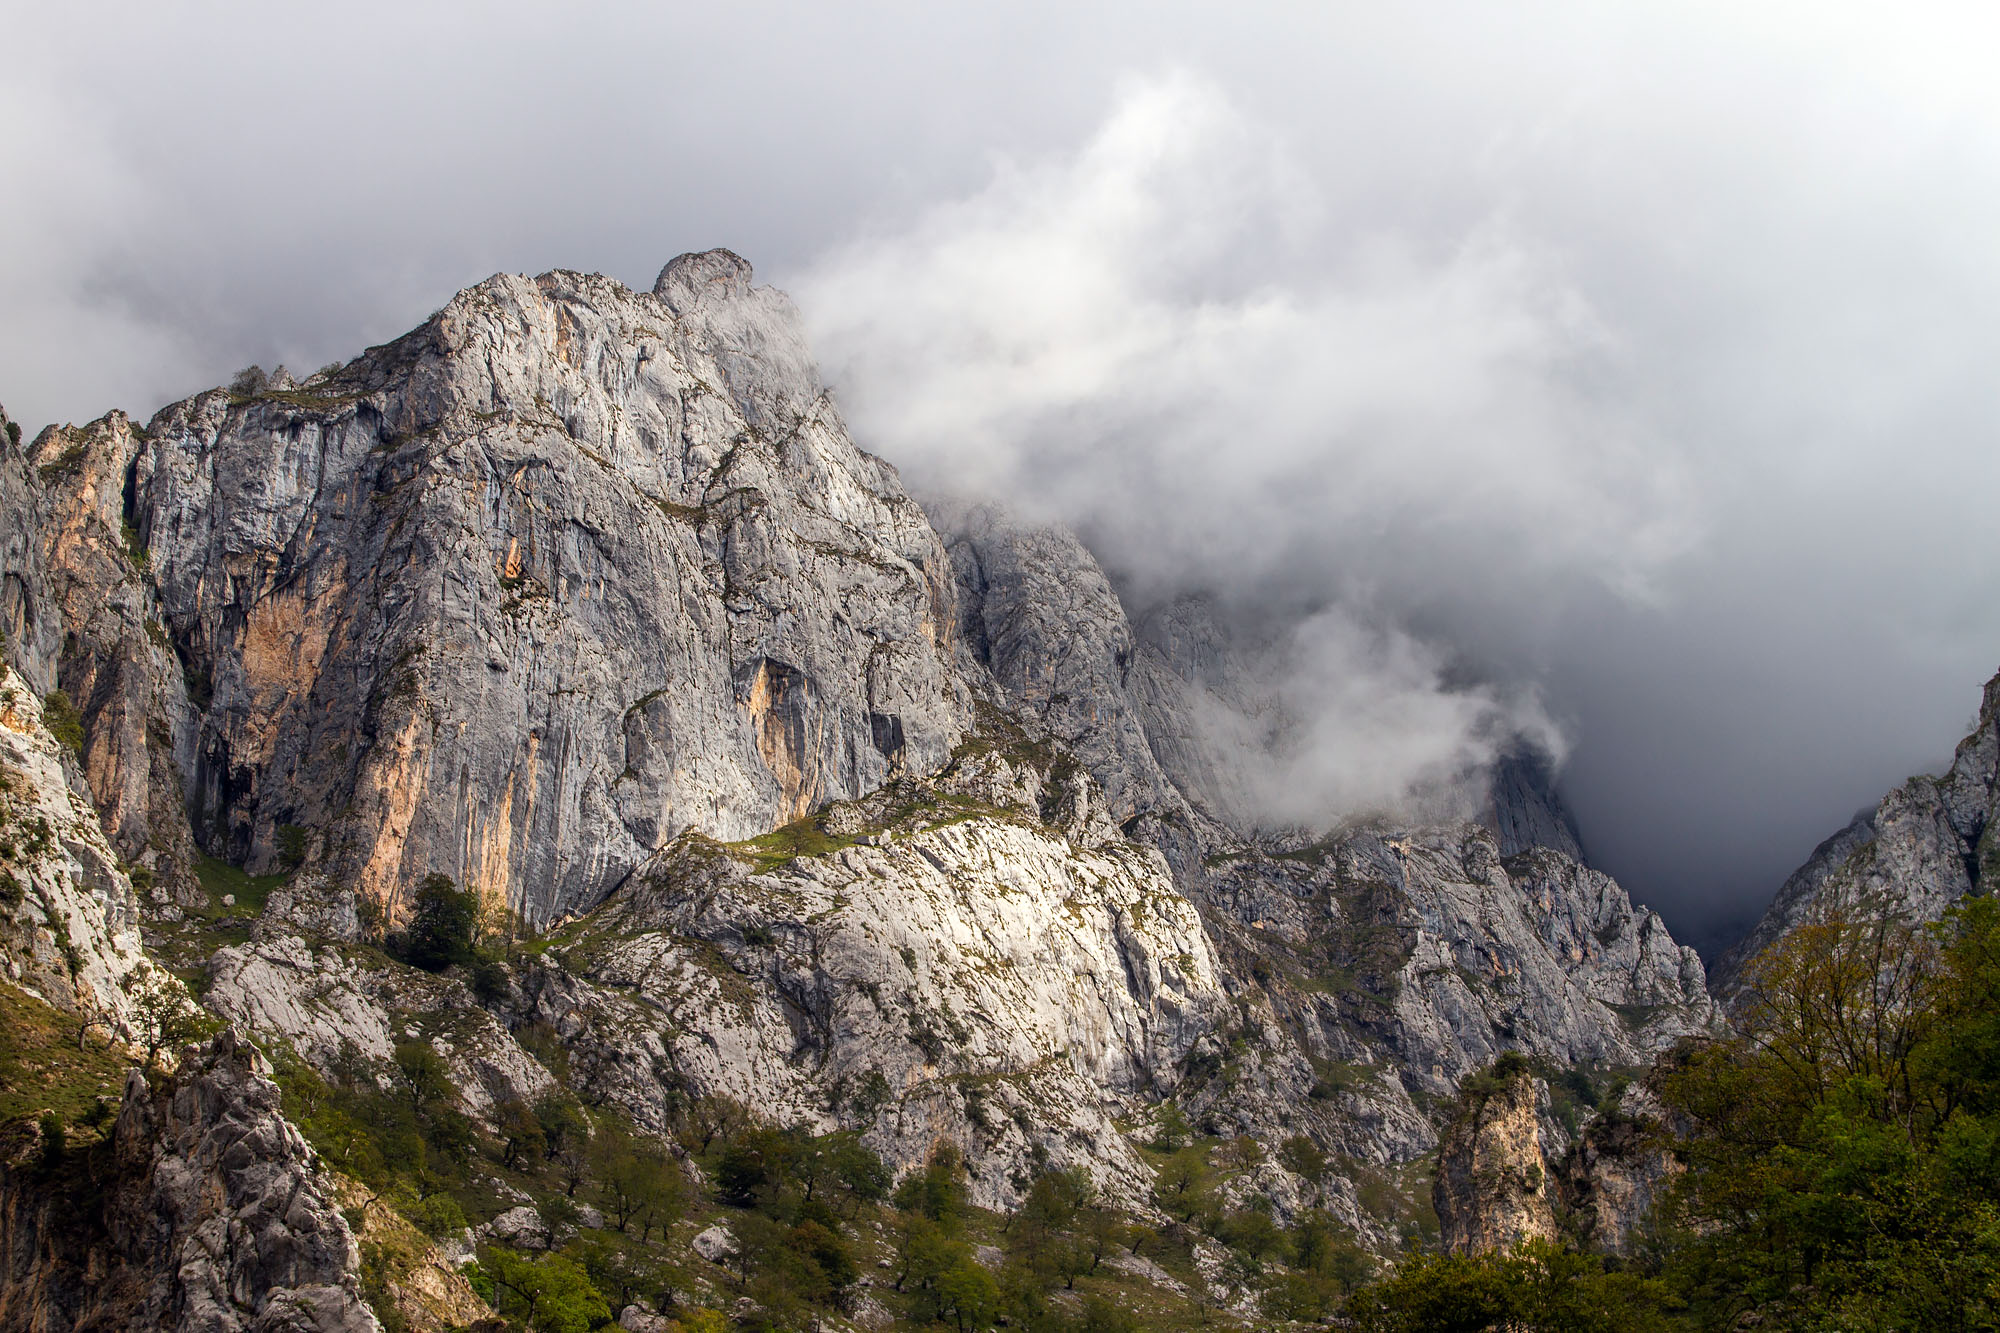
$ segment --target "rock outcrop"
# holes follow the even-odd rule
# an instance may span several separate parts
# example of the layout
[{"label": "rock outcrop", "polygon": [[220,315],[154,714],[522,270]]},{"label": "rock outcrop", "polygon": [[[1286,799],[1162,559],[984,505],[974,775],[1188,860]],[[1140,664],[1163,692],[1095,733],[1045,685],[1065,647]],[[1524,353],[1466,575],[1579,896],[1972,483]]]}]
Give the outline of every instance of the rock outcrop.
[{"label": "rock outcrop", "polygon": [[1470,1086],[1440,1145],[1433,1197],[1445,1248],[1457,1253],[1479,1253],[1509,1249],[1527,1240],[1557,1237],[1555,1167],[1567,1145],[1546,1142],[1549,1103],[1546,1085],[1530,1073],[1525,1062],[1504,1062]]},{"label": "rock outcrop", "polygon": [[204,1001],[214,1013],[265,1040],[282,1040],[323,1075],[338,1078],[345,1067],[387,1072],[400,1042],[425,1041],[445,1059],[459,1108],[491,1125],[496,1107],[507,1102],[532,1103],[556,1086],[548,1071],[521,1048],[497,1019],[480,1006],[462,983],[404,968],[371,967],[336,944],[275,930],[244,945],[219,949],[210,961]]},{"label": "rock outcrop", "polygon": [[1157,854],[1115,838],[1084,847],[1030,815],[947,793],[893,789],[832,840],[844,844],[804,857],[783,846],[726,848],[688,837],[653,859],[570,943],[548,951],[552,966],[538,977],[538,1010],[572,1045],[571,1063],[643,1123],[662,1124],[668,1099],[686,1092],[726,1094],[782,1122],[859,1130],[897,1168],[919,1165],[940,1138],[957,1143],[973,1170],[972,1196],[989,1207],[1015,1202],[1037,1161],[1080,1166],[1125,1189],[1143,1188],[1147,1175],[1114,1117],[1177,1086],[1181,1059],[1227,1007],[1203,923]]},{"label": "rock outcrop", "polygon": [[1729,1002],[1742,993],[1747,965],[1798,926],[1817,919],[1892,917],[1912,924],[1936,920],[1964,896],[2000,887],[2000,674],[1984,687],[1978,723],[1956,748],[1953,763],[1941,777],[1914,776],[1818,846],[1803,867],[1790,876],[1753,932],[1719,959],[1711,979],[1716,994]]},{"label": "rock outcrop", "polygon": [[[55,1169],[16,1148],[0,1168],[0,1329],[129,1328],[204,1330],[213,1333],[362,1333],[380,1328],[359,1292],[355,1243],[333,1200],[330,1186],[298,1132],[280,1115],[278,1091],[260,1054],[227,1032],[184,1060],[178,1072],[156,1090],[134,1069],[110,1142]],[[48,1177],[57,1170],[82,1173],[67,1186]]]},{"label": "rock outcrop", "polygon": [[1674,1154],[1668,1112],[1643,1083],[1634,1083],[1614,1103],[1603,1107],[1582,1126],[1559,1171],[1558,1186],[1569,1229],[1584,1248],[1619,1254],[1629,1253],[1654,1230],[1657,1210],[1675,1179],[1687,1169]]}]

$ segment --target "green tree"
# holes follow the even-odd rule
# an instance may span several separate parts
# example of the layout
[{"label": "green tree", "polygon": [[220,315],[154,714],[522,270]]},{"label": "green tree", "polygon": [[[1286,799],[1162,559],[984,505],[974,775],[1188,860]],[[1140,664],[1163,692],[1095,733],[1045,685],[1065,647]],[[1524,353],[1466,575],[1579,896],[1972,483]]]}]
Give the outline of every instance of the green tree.
[{"label": "green tree", "polygon": [[968,1253],[960,1256],[938,1275],[931,1290],[935,1319],[950,1319],[962,1333],[989,1327],[999,1312],[999,1288],[993,1276]]},{"label": "green tree", "polygon": [[427,1040],[413,1039],[397,1043],[392,1051],[399,1092],[407,1102],[413,1116],[422,1118],[438,1107],[449,1103],[455,1096],[448,1065]]},{"label": "green tree", "polygon": [[495,1126],[502,1143],[502,1165],[510,1169],[517,1167],[524,1160],[532,1161],[542,1153],[545,1147],[545,1136],[542,1122],[526,1104],[518,1099],[508,1099],[495,1109]]},{"label": "green tree", "polygon": [[1154,1196],[1161,1209],[1181,1222],[1189,1222],[1207,1212],[1211,1208],[1213,1175],[1208,1165],[1204,1151],[1197,1145],[1174,1153],[1161,1164],[1156,1174]]},{"label": "green tree", "polygon": [[560,1254],[546,1253],[531,1259],[497,1246],[482,1253],[481,1269],[493,1282],[501,1314],[522,1320],[534,1333],[586,1333],[611,1319],[607,1302],[580,1266]]},{"label": "green tree", "polygon": [[899,1182],[893,1196],[893,1202],[899,1210],[917,1213],[948,1231],[955,1231],[966,1210],[966,1192],[963,1180],[963,1158],[957,1146],[948,1140],[940,1140],[934,1144],[923,1168],[909,1173]]},{"label": "green tree", "polygon": [[670,1226],[686,1208],[686,1185],[682,1172],[657,1142],[610,1125],[601,1126],[590,1143],[591,1170],[600,1207],[622,1234],[638,1222],[642,1242],[649,1239],[652,1228]]},{"label": "green tree", "polygon": [[449,876],[433,873],[420,882],[413,896],[409,922],[405,932],[403,958],[413,966],[436,973],[452,965],[469,962],[473,956],[474,933],[479,917],[479,903],[474,893],[459,889]]},{"label": "green tree", "polygon": [[1980,897],[1967,901],[1935,928],[1916,928],[1891,920],[1823,919],[1796,929],[1752,965],[1738,1023],[1728,1037],[1684,1047],[1653,1081],[1688,1130],[1675,1146],[1688,1162],[1669,1220],[1678,1225],[1667,1273],[1705,1325],[1747,1320],[1778,1327],[1914,1328],[1954,1333],[2000,1325],[2000,1047],[1994,1017],[2000,993],[2000,905]]}]

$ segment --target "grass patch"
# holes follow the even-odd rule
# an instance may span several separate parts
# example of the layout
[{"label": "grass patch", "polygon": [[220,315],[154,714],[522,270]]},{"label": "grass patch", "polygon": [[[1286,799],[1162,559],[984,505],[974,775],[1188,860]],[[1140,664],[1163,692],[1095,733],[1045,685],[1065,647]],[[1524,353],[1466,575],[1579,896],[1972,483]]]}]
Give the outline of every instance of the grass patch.
[{"label": "grass patch", "polygon": [[753,860],[760,871],[776,869],[802,856],[823,856],[855,844],[853,839],[831,835],[822,828],[817,818],[806,817],[760,837],[726,845],[734,852]]},{"label": "grass patch", "polygon": [[[197,853],[195,871],[197,879],[208,898],[207,914],[213,918],[240,917],[252,919],[261,914],[272,890],[284,882],[289,876],[284,872],[254,877],[242,869],[202,853]],[[233,897],[233,904],[224,904],[224,897]]]},{"label": "grass patch", "polygon": [[246,943],[273,890],[289,878],[287,873],[256,876],[198,851],[193,869],[204,896],[204,903],[187,911],[182,920],[155,922],[144,929],[145,946],[162,964],[198,991],[205,984],[207,962],[218,949]]},{"label": "grass patch", "polygon": [[16,986],[0,982],[0,1121],[52,1108],[67,1125],[74,1125],[96,1106],[99,1097],[120,1098],[130,1058],[122,1049],[106,1049],[99,1029],[81,1050],[77,1045],[75,1020]]}]

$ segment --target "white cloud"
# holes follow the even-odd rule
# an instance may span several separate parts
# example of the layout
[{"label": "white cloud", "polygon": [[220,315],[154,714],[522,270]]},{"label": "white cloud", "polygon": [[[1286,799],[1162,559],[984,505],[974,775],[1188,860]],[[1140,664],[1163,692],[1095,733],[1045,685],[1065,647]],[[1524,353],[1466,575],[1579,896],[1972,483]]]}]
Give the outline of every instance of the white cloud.
[{"label": "white cloud", "polygon": [[1518,730],[1560,745],[1540,706],[1489,689],[1446,685],[1460,654],[1413,634],[1410,622],[1472,606],[1542,622],[1568,589],[1587,582],[1639,597],[1696,532],[1692,481],[1680,461],[1619,406],[1617,345],[1557,268],[1491,221],[1432,253],[1383,235],[1330,256],[1313,248],[1321,208],[1276,134],[1241,114],[1210,84],[1179,75],[1129,83],[1105,124],[1074,153],[1000,166],[982,191],[834,253],[795,286],[861,438],[896,461],[919,488],[1005,500],[1019,511],[1076,525],[1139,599],[1202,589],[1305,617],[1263,669],[1283,714],[1298,724],[1258,741],[1253,719],[1210,719],[1221,751],[1254,753],[1237,777],[1267,817],[1306,821],[1438,790],[1485,762]]}]

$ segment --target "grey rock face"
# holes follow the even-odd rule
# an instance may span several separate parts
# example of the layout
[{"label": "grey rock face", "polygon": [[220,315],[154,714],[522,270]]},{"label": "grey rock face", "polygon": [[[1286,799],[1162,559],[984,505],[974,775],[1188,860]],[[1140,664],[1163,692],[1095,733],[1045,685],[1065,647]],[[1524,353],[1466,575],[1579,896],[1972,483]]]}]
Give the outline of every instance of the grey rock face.
[{"label": "grey rock face", "polygon": [[1579,863],[1587,861],[1575,820],[1556,791],[1548,757],[1532,749],[1518,749],[1497,761],[1490,778],[1491,819],[1503,856],[1512,856],[1539,847],[1558,851]]},{"label": "grey rock face", "polygon": [[1282,1124],[1311,1127],[1315,1137],[1344,1153],[1371,1161],[1407,1161],[1432,1147],[1437,1131],[1416,1100],[1448,1096],[1463,1078],[1512,1049],[1562,1064],[1639,1065],[1683,1035],[1708,1029],[1716,1019],[1697,955],[1673,944],[1658,916],[1633,906],[1613,880],[1546,849],[1503,861],[1491,830],[1470,824],[1453,829],[1356,831],[1299,855],[1238,854],[1213,870],[1202,903],[1230,974],[1255,982],[1253,1015],[1261,1030],[1255,1076],[1210,1088],[1192,1099],[1220,1133],[1265,1133]]},{"label": "grey rock face", "polygon": [[261,1055],[226,1032],[186,1061],[157,1093],[133,1070],[114,1133],[115,1173],[95,1204],[64,1196],[19,1163],[0,1169],[0,1248],[8,1270],[0,1289],[0,1329],[142,1328],[209,1333],[370,1333],[380,1327],[358,1292],[355,1243],[307,1146],[279,1112],[279,1095]]},{"label": "grey rock face", "polygon": [[281,825],[310,830],[310,848],[364,893],[391,902],[421,875],[439,870],[542,921],[595,903],[651,851],[685,829],[738,839],[945,761],[968,709],[952,675],[953,578],[941,543],[887,466],[855,449],[816,376],[790,304],[724,251],[670,263],[652,294],[578,274],[494,278],[459,295],[421,329],[331,374],[245,399],[216,390],[163,410],[133,464],[133,511],[172,642],[201,686],[203,720],[187,774],[197,834],[211,850],[260,870],[272,864]]},{"label": "grey rock face", "polygon": [[570,1040],[577,1075],[646,1124],[663,1124],[667,1098],[685,1092],[725,1094],[781,1122],[858,1129],[896,1167],[919,1165],[940,1138],[956,1142],[973,1167],[972,1197],[991,1207],[1015,1201],[1035,1159],[1089,1168],[1107,1185],[1142,1189],[1147,1173],[1112,1119],[1120,1108],[1175,1086],[1177,1064],[1195,1039],[1215,1028],[1224,997],[1198,912],[1178,892],[1158,855],[1119,840],[1088,849],[1022,815],[944,802],[893,823],[876,839],[813,857],[756,856],[685,839],[648,863],[539,980],[538,1013]]},{"label": "grey rock face", "polygon": [[1712,979],[1716,995],[1731,1001],[1743,991],[1748,964],[1799,925],[1834,916],[1852,918],[1892,917],[1914,923],[1936,920],[1965,895],[2000,887],[2000,674],[1986,684],[1977,726],[1957,747],[1952,765],[1942,777],[1913,777],[1817,847],[1804,866],[1790,876],[1752,933],[1718,960]]},{"label": "grey rock face", "polygon": [[1155,759],[1139,708],[1127,692],[1135,649],[1134,637],[1117,594],[1091,554],[1064,528],[1013,526],[995,509],[933,503],[930,510],[949,535],[949,549],[959,583],[961,636],[973,661],[999,685],[1009,708],[1070,748],[1101,785],[1112,819],[1122,823],[1142,814],[1182,811],[1186,803]]},{"label": "grey rock face", "polygon": [[242,946],[220,949],[211,960],[205,1002],[219,1016],[263,1037],[283,1039],[324,1075],[335,1077],[342,1062],[359,1061],[363,1070],[385,1077],[398,1042],[424,1039],[446,1060],[460,1109],[490,1125],[498,1105],[512,1100],[531,1104],[556,1086],[548,1072],[524,1051],[459,982],[405,969],[370,968],[327,945],[316,946],[298,935],[273,932]]}]

